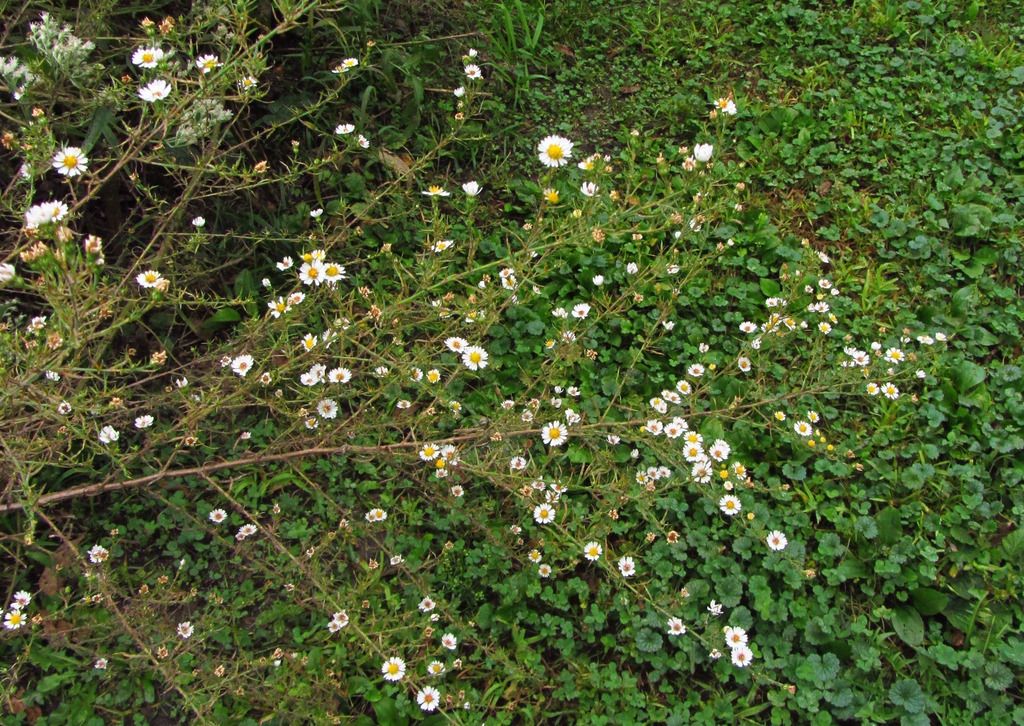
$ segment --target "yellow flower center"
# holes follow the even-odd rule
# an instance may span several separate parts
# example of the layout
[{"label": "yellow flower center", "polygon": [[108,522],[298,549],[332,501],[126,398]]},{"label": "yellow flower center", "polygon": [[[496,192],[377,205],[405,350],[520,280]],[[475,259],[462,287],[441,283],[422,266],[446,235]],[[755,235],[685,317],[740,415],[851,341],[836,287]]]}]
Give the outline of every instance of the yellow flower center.
[{"label": "yellow flower center", "polygon": [[548,432],[550,438],[555,439],[561,436],[561,430],[557,427],[551,427]]},{"label": "yellow flower center", "polygon": [[388,665],[388,673],[391,675],[395,675],[399,672],[399,668],[397,664],[392,663]]},{"label": "yellow flower center", "polygon": [[442,190],[443,189],[439,186],[435,185],[432,185],[428,187],[428,191],[432,194],[439,194]]},{"label": "yellow flower center", "polygon": [[555,190],[550,190],[545,193],[545,197],[546,201],[552,204],[558,203],[560,198],[559,193]]},{"label": "yellow flower center", "polygon": [[547,148],[546,152],[548,156],[552,159],[557,160],[563,158],[564,154],[563,150],[560,145],[556,144],[550,144]]},{"label": "yellow flower center", "polygon": [[73,169],[77,167],[79,162],[78,157],[70,154],[63,157],[63,166],[68,169]]},{"label": "yellow flower center", "polygon": [[143,63],[150,63],[154,61],[156,56],[151,52],[144,52],[142,56]]},{"label": "yellow flower center", "polygon": [[149,272],[151,273],[146,273],[145,278],[147,282],[152,283],[156,281],[157,277],[155,273]]},{"label": "yellow flower center", "polygon": [[470,354],[470,360],[474,363],[479,363],[482,359],[482,355],[478,352],[475,351]]}]

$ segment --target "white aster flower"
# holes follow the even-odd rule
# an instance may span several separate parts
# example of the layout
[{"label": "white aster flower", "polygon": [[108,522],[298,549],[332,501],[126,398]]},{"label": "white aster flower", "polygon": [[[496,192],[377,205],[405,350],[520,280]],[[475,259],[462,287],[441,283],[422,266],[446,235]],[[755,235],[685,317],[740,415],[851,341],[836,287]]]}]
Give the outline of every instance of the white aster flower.
[{"label": "white aster flower", "polygon": [[139,97],[143,100],[150,103],[165,99],[169,96],[172,90],[170,84],[165,80],[161,79],[157,79],[140,88],[138,92]]},{"label": "white aster flower", "polygon": [[573,143],[566,138],[554,135],[550,135],[541,140],[538,145],[537,149],[541,163],[548,167],[555,168],[563,166],[567,164],[572,152],[573,147]]},{"label": "white aster flower", "polygon": [[397,657],[391,657],[384,662],[382,666],[381,671],[385,680],[393,682],[397,682],[403,678],[406,670],[405,661]]},{"label": "white aster flower", "polygon": [[788,541],[787,537],[782,532],[775,530],[769,533],[766,539],[767,546],[774,551],[780,551],[786,548]]},{"label": "white aster flower", "polygon": [[79,147],[67,146],[59,150],[52,159],[52,167],[60,174],[71,178],[82,174],[88,170],[88,159]]},{"label": "white aster flower", "polygon": [[211,54],[205,54],[196,59],[195,64],[202,74],[205,75],[211,72],[222,65],[219,60],[218,56]]},{"label": "white aster flower", "polygon": [[112,425],[105,425],[100,431],[98,437],[101,444],[108,445],[119,440],[119,432]]},{"label": "white aster flower", "polygon": [[426,686],[417,693],[417,702],[423,712],[431,712],[436,710],[440,702],[440,693],[437,689],[430,686]]},{"label": "white aster flower", "polygon": [[142,68],[151,69],[156,67],[165,56],[165,53],[160,47],[144,47],[136,49],[133,53],[131,59],[131,63]]}]

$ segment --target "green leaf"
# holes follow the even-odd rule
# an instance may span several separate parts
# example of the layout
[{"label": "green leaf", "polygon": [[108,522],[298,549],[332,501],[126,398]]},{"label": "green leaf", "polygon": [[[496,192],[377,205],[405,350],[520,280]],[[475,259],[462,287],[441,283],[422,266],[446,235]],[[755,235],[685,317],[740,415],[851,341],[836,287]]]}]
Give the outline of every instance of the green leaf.
[{"label": "green leaf", "polygon": [[407,719],[399,715],[395,700],[389,697],[382,699],[374,704],[373,708],[377,717],[377,722],[382,726],[397,726],[407,723]]},{"label": "green leaf", "polygon": [[989,208],[982,205],[972,204],[957,205],[952,209],[950,223],[955,235],[963,237],[972,237],[979,236],[988,231],[992,224],[993,211]]},{"label": "green leaf", "polygon": [[226,307],[218,310],[209,318],[202,323],[203,330],[207,333],[213,332],[223,327],[228,326],[241,320],[241,314],[235,309],[230,307]]},{"label": "green leaf", "polygon": [[636,645],[639,651],[647,653],[652,653],[660,651],[663,645],[663,639],[660,633],[650,628],[641,628],[638,632],[635,639]]},{"label": "green leaf", "polygon": [[570,462],[578,464],[583,463],[590,463],[593,459],[592,453],[587,447],[583,446],[570,445],[567,449],[567,457]]},{"label": "green leaf", "polygon": [[1001,691],[1007,690],[1014,683],[1014,677],[1011,670],[1001,663],[995,662],[989,662],[985,667],[985,684],[994,690]]},{"label": "green leaf", "polygon": [[762,293],[767,297],[774,297],[779,295],[781,291],[781,287],[777,281],[769,278],[761,278],[759,282]]},{"label": "green leaf", "polygon": [[76,674],[73,672],[65,672],[48,675],[41,679],[37,684],[35,689],[38,694],[46,694],[58,689],[67,682],[76,679]]},{"label": "green leaf", "polygon": [[949,597],[940,591],[931,588],[921,587],[911,592],[911,599],[916,610],[922,615],[928,616],[940,613],[945,609],[949,602]]},{"label": "green leaf", "polygon": [[902,531],[902,525],[900,511],[892,507],[888,507],[879,514],[876,519],[878,531],[878,540],[880,544],[889,545],[896,543],[900,538]]},{"label": "green leaf", "polygon": [[962,394],[967,392],[983,382],[987,376],[985,369],[981,366],[968,360],[962,360],[951,368],[950,373],[952,379],[958,391]]},{"label": "green leaf", "polygon": [[959,654],[955,649],[943,643],[928,648],[928,654],[938,663],[952,670],[957,670],[960,660]]},{"label": "green leaf", "polygon": [[893,627],[898,637],[907,644],[916,647],[924,641],[924,625],[922,617],[918,611],[910,607],[903,606],[896,609],[891,618]]},{"label": "green leaf", "polygon": [[890,689],[889,694],[889,698],[892,703],[904,709],[907,713],[914,714],[920,713],[924,710],[926,703],[924,694],[919,684],[915,680],[905,679],[894,684]]},{"label": "green leaf", "polygon": [[1001,542],[1001,548],[1003,553],[1006,558],[1011,560],[1020,561],[1024,555],[1024,528],[1018,528],[1008,534]]},{"label": "green leaf", "polygon": [[[97,109],[94,113],[90,127],[81,146],[82,151],[87,154],[91,151],[93,146],[101,135],[110,140],[113,135],[109,133],[109,129],[111,122],[114,118],[114,111],[108,107],[104,106]],[[110,146],[116,146],[118,142],[114,136],[114,141]]]}]

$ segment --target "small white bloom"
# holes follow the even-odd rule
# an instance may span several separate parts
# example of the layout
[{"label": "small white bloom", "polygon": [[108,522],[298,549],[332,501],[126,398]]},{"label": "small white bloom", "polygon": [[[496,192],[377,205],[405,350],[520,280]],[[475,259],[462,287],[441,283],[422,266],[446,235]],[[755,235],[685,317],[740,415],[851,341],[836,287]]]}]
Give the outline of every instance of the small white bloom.
[{"label": "small white bloom", "polygon": [[697,144],[694,148],[693,153],[695,160],[701,162],[707,162],[711,159],[713,152],[713,145],[709,144]]},{"label": "small white bloom", "polygon": [[426,686],[417,693],[417,702],[423,712],[431,712],[436,710],[440,702],[440,693],[437,689],[430,686]]},{"label": "small white bloom", "polygon": [[60,174],[71,178],[82,174],[88,170],[88,159],[80,148],[68,146],[61,149],[56,153],[52,159],[52,167]]},{"label": "small white bloom", "polygon": [[135,50],[131,58],[132,64],[143,68],[150,69],[155,68],[165,56],[164,51],[158,47],[143,47]]},{"label": "small white bloom", "polygon": [[90,562],[94,564],[100,564],[108,559],[109,555],[109,551],[101,545],[95,545],[87,551]]},{"label": "small white bloom", "polygon": [[98,437],[100,442],[105,445],[108,445],[119,440],[119,433],[113,426],[107,425],[101,429]]},{"label": "small white bloom", "polygon": [[219,60],[218,56],[211,54],[205,54],[196,59],[195,63],[201,74],[205,75],[222,65]]},{"label": "small white bloom", "polygon": [[138,94],[141,99],[150,103],[165,99],[170,95],[172,89],[169,83],[165,80],[161,79],[157,79],[139,89]]},{"label": "small white bloom", "polygon": [[753,654],[749,647],[743,645],[732,649],[731,658],[734,665],[741,668],[749,666],[753,658]]},{"label": "small white bloom", "polygon": [[381,669],[384,679],[388,681],[396,682],[402,679],[405,675],[406,667],[404,660],[397,657],[392,657],[385,661]]},{"label": "small white bloom", "polygon": [[548,167],[555,168],[563,166],[568,163],[568,159],[572,156],[573,143],[566,138],[552,135],[544,138],[538,145],[537,149],[541,163]]},{"label": "small white bloom", "polygon": [[232,371],[240,377],[245,377],[252,368],[254,360],[252,355],[240,355],[231,360],[231,365]]},{"label": "small white bloom", "polygon": [[786,548],[788,541],[787,537],[782,532],[775,530],[769,533],[766,539],[767,545],[772,551],[780,551]]}]

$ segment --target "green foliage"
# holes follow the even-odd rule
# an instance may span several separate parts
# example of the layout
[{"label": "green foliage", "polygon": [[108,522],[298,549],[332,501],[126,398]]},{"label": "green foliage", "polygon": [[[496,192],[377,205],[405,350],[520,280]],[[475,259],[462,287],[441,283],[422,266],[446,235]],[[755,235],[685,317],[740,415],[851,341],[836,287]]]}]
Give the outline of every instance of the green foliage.
[{"label": "green foliage", "polygon": [[[1009,723],[1021,721],[1024,429],[1020,217],[1024,208],[1021,22],[1007,3],[696,3],[509,0],[469,3],[247,1],[135,7],[95,1],[80,8],[12,10],[1,64],[7,226],[0,250],[0,391],[6,615],[25,615],[2,632],[4,705],[13,723],[538,723]],[[566,167],[542,167],[537,144],[551,133],[575,142]],[[699,435],[706,456],[721,438],[731,449],[702,470],[685,434]],[[312,282],[305,270],[320,258],[340,266],[331,285]],[[89,158],[81,176],[57,173],[66,146]],[[131,62],[135,50],[155,45],[167,53],[154,69]],[[171,82],[168,98],[144,102],[139,88],[159,78]],[[68,206],[40,222],[25,213],[50,199]],[[750,665],[736,665],[731,638],[748,638]],[[401,681],[381,677],[389,657],[405,661]],[[420,708],[426,686],[439,689],[439,711]],[[699,142],[714,145],[709,163],[694,159]]]}]

